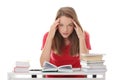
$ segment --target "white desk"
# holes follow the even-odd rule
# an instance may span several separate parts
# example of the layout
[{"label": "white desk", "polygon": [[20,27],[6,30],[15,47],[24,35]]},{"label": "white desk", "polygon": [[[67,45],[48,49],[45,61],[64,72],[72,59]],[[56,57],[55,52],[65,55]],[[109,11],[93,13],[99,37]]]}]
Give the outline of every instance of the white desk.
[{"label": "white desk", "polygon": [[[78,71],[68,72],[69,73],[63,72],[48,72],[34,71],[33,72],[31,71],[27,73],[19,73],[9,72],[8,75],[8,80],[60,80],[61,78],[44,78],[43,79],[42,75],[64,75],[62,74],[67,75],[87,75],[87,78],[73,78],[75,79],[71,78],[67,78],[67,80],[105,80],[105,73],[99,73],[93,72],[95,73],[91,72],[87,73],[79,70],[80,71],[76,70]],[[66,80],[66,78],[62,78],[62,79],[62,80]]]}]

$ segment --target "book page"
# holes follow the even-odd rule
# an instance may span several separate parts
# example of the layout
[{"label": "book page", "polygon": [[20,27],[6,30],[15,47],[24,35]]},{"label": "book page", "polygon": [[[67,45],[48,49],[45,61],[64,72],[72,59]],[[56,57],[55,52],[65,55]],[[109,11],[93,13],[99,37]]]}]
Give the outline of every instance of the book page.
[{"label": "book page", "polygon": [[72,65],[62,65],[64,66],[59,66],[58,69],[58,71],[67,72],[72,72],[73,70],[72,69]]},{"label": "book page", "polygon": [[53,64],[49,62],[45,61],[43,65],[43,67],[42,71],[57,71],[57,66],[56,66]]}]

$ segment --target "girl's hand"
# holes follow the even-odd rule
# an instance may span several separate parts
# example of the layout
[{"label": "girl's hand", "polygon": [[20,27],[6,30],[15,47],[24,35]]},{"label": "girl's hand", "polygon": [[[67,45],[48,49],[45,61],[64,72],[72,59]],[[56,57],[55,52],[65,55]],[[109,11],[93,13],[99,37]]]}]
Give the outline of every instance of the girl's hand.
[{"label": "girl's hand", "polygon": [[58,18],[53,24],[50,29],[49,33],[52,39],[54,38],[55,33],[57,29],[57,27],[59,24],[60,19]]},{"label": "girl's hand", "polygon": [[76,32],[79,39],[83,39],[84,37],[84,32],[83,32],[81,27],[77,25],[75,21],[73,19],[72,21],[75,26],[74,28]]}]

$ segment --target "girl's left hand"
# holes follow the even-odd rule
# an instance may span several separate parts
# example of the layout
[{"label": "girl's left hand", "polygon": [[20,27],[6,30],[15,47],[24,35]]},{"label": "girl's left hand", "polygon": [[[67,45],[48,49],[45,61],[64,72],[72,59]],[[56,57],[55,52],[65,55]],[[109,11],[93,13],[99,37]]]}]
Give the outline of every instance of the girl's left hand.
[{"label": "girl's left hand", "polygon": [[83,38],[82,39],[84,38],[84,32],[83,32],[81,27],[77,25],[77,24],[73,19],[72,21],[75,26],[74,28],[76,32],[79,39]]}]

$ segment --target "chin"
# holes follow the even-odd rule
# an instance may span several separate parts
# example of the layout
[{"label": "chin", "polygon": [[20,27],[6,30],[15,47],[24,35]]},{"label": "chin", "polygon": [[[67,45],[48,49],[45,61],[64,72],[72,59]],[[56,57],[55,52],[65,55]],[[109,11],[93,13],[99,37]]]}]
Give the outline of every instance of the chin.
[{"label": "chin", "polygon": [[70,36],[61,36],[64,38],[68,38]]}]

